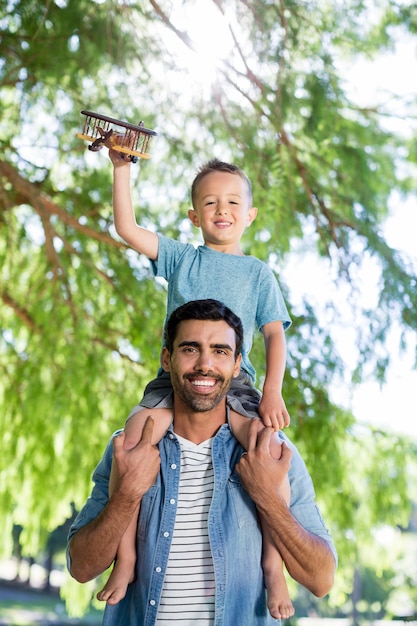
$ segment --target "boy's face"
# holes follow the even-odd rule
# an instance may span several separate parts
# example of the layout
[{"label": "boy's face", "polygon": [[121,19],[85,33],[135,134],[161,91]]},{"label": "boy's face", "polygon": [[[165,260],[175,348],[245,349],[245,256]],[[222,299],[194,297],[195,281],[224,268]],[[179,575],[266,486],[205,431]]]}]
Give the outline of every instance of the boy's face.
[{"label": "boy's face", "polygon": [[194,226],[201,227],[205,243],[214,246],[227,246],[239,243],[244,231],[256,217],[257,209],[251,206],[251,202],[247,184],[239,175],[226,172],[219,172],[215,171],[206,175],[197,186],[194,202],[194,209],[189,211],[188,215]]}]

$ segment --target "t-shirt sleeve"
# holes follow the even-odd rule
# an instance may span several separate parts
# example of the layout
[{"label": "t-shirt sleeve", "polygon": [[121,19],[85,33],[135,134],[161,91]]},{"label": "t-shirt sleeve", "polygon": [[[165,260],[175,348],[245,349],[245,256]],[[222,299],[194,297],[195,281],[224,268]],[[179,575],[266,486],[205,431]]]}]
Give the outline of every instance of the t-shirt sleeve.
[{"label": "t-shirt sleeve", "polygon": [[260,331],[265,324],[276,321],[282,321],[285,331],[291,326],[291,320],[280,288],[277,280],[271,269],[264,266],[258,293],[258,301],[256,317],[258,327]]},{"label": "t-shirt sleeve", "polygon": [[174,239],[166,237],[158,233],[158,256],[156,260],[151,260],[151,268],[154,276],[163,278],[169,281],[183,255],[186,254],[190,247],[193,251],[195,249],[189,244],[185,244]]}]

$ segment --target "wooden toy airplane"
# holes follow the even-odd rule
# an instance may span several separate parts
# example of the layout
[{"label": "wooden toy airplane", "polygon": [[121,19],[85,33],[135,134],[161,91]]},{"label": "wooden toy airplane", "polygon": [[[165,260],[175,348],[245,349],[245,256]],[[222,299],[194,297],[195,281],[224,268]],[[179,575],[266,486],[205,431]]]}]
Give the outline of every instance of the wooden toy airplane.
[{"label": "wooden toy airplane", "polygon": [[80,112],[86,116],[83,131],[76,136],[85,141],[93,142],[87,148],[92,151],[97,151],[101,150],[103,146],[110,148],[122,153],[122,157],[135,163],[141,158],[147,159],[151,156],[147,153],[152,137],[158,135],[155,131],[145,128],[142,121],[137,125],[132,124],[86,110]]}]

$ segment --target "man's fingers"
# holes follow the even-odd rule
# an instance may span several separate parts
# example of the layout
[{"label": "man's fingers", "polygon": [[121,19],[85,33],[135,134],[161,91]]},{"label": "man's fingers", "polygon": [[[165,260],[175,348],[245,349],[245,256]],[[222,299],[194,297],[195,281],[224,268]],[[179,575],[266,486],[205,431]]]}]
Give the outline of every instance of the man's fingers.
[{"label": "man's fingers", "polygon": [[113,447],[114,451],[118,450],[123,449],[125,437],[125,433],[123,429],[120,433],[113,437]]},{"label": "man's fingers", "polygon": [[281,447],[281,459],[288,461],[291,459],[292,455],[292,451],[289,447],[285,441],[283,441]]},{"label": "man's fingers", "polygon": [[270,446],[271,438],[275,431],[272,427],[264,427],[259,433],[257,439],[257,448],[265,450],[269,452]]},{"label": "man's fingers", "polygon": [[248,430],[248,447],[247,452],[253,451],[256,447],[257,444],[258,420],[254,419],[252,419]]},{"label": "man's fingers", "polygon": [[141,442],[150,443],[151,444],[154,425],[154,420],[152,416],[148,414],[143,430],[141,440]]},{"label": "man's fingers", "polygon": [[252,451],[256,448],[261,448],[265,450],[269,450],[270,441],[275,429],[271,427],[265,427],[258,432],[259,426],[259,421],[253,418],[249,427],[248,434],[248,446],[247,451],[248,453]]}]

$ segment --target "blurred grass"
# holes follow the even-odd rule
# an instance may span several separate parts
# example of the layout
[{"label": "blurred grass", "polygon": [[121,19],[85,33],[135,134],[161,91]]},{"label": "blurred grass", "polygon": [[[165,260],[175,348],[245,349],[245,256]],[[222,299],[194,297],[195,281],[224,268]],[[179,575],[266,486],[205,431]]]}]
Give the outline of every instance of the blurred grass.
[{"label": "blurred grass", "polygon": [[27,586],[7,581],[0,583],[0,626],[96,626],[101,624],[102,612],[92,609],[85,617],[78,619],[70,618],[66,612],[65,605],[56,591],[48,592],[31,588]]}]

